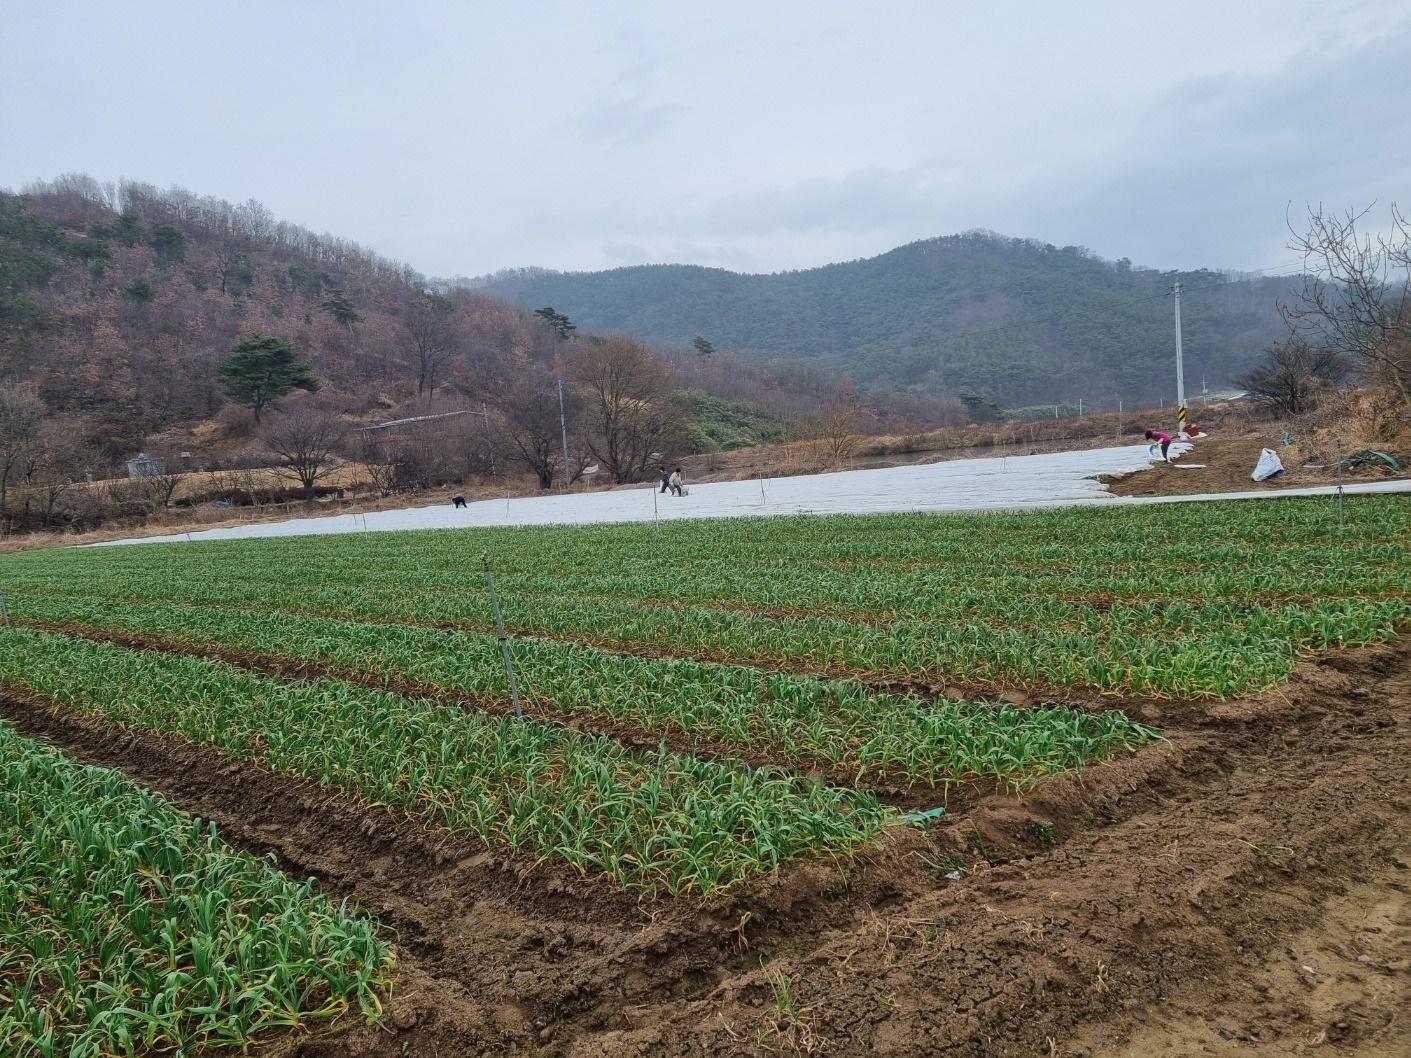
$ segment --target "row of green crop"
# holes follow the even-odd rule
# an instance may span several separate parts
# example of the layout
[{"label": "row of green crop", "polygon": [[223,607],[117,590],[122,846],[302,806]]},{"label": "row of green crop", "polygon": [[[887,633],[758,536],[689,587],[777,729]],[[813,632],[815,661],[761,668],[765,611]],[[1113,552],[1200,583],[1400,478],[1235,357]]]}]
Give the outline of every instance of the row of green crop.
[{"label": "row of green crop", "polygon": [[[1145,743],[1153,733],[1115,711],[1093,715],[1059,706],[1031,710],[981,702],[929,702],[913,697],[874,692],[854,680],[829,680],[684,659],[648,659],[543,639],[517,639],[513,647],[521,688],[554,711],[625,721],[652,733],[674,732],[762,751],[801,763],[814,761],[849,770],[872,781],[891,779],[933,785],[975,777],[1019,778],[1073,769]],[[26,598],[21,612],[29,616],[109,630],[161,635],[188,642],[310,661],[346,672],[429,685],[448,692],[504,699],[506,682],[498,646],[493,635],[180,605],[147,605]]]},{"label": "row of green crop", "polygon": [[313,892],[311,883],[297,884],[262,862],[221,843],[212,826],[186,816],[116,772],[85,766],[0,724],[0,1053],[18,1058],[83,1058],[246,1044],[258,1033],[339,1014],[351,1007],[376,1017],[393,959],[368,918]]},{"label": "row of green crop", "polygon": [[[245,587],[259,589],[273,568],[290,597],[319,596],[328,585],[355,585],[383,606],[406,599],[420,612],[431,612],[439,596],[450,599],[449,620],[464,615],[453,603],[467,597],[477,615],[483,610],[473,548],[491,544],[507,600],[538,596],[683,602],[808,610],[840,616],[938,616],[971,611],[1013,622],[1045,598],[1192,599],[1257,603],[1291,597],[1310,599],[1411,593],[1411,572],[1403,561],[1408,540],[1389,526],[1374,539],[1330,547],[1325,533],[1278,541],[1275,534],[1294,535],[1270,513],[1286,506],[1245,504],[1214,507],[1225,517],[1219,525],[1184,526],[1168,536],[1169,526],[1132,523],[1135,511],[1103,511],[1113,522],[1092,524],[1091,512],[1063,512],[1075,522],[1062,532],[1039,521],[1021,535],[994,530],[989,518],[928,518],[928,532],[952,544],[944,558],[917,556],[932,540],[918,533],[893,533],[893,519],[816,519],[816,531],[779,553],[760,544],[789,529],[791,520],[709,526],[713,539],[703,548],[683,547],[678,526],[664,527],[656,540],[645,526],[589,527],[581,541],[564,540],[564,529],[540,529],[511,536],[495,531],[333,538],[264,540],[199,546],[199,558],[168,547],[167,560],[152,568],[150,552],[21,559],[15,566],[22,580],[49,591],[100,564],[112,594],[160,592],[167,582],[188,593],[207,588],[217,597],[184,596],[193,601],[236,601]],[[883,554],[865,559],[843,557],[860,521],[869,527]],[[1387,520],[1406,512],[1405,499],[1372,497],[1387,504]],[[223,565],[219,555],[239,553],[255,560]],[[650,560],[657,547],[673,555],[669,563]]]},{"label": "row of green crop", "polygon": [[[520,628],[552,628],[552,615],[560,613],[562,626],[583,620],[585,635],[611,631],[594,620],[596,612],[645,610],[648,620],[670,620],[670,612],[763,619],[815,618],[848,622],[977,622],[989,627],[1028,630],[1065,629],[1095,632],[1151,614],[1153,606],[1176,628],[1216,620],[1236,623],[1283,610],[1306,609],[1347,601],[1403,608],[1408,594],[1394,582],[1393,569],[1380,568],[1346,589],[1262,594],[1229,586],[1257,575],[1228,572],[1184,579],[1172,574],[1118,584],[1111,577],[1080,592],[1066,591],[1049,576],[1009,574],[964,579],[933,592],[917,583],[899,583],[895,589],[908,605],[880,605],[874,610],[851,609],[832,603],[815,607],[770,607],[731,597],[695,602],[667,597],[668,579],[638,585],[649,593],[624,595],[617,587],[602,595],[585,595],[564,589],[543,578],[498,578],[507,621]],[[77,583],[71,578],[32,576],[20,582],[19,592],[269,608],[290,607],[329,615],[463,625],[489,624],[483,579],[462,573],[456,583],[436,583],[414,567],[402,575],[379,567],[365,555],[313,574],[303,568],[263,564],[242,572],[212,553],[201,563],[181,560],[176,567],[141,576],[103,567]],[[795,579],[806,580],[807,566],[800,566]]]},{"label": "row of green crop", "polygon": [[[4,574],[5,587],[29,597],[74,594],[274,609],[329,616],[489,628],[488,598],[466,552],[493,544],[507,619],[514,630],[629,647],[645,643],[668,654],[828,668],[926,679],[1068,684],[1139,693],[1232,696],[1286,679],[1299,653],[1334,644],[1351,645],[1384,640],[1411,617],[1411,561],[1406,561],[1405,499],[1373,496],[1361,502],[1340,547],[1331,547],[1319,509],[1296,502],[955,518],[924,516],[765,520],[656,527],[627,526],[288,539],[15,556]],[[768,604],[821,611],[783,615],[757,612]]]},{"label": "row of green crop", "polygon": [[723,758],[707,760],[666,752],[640,753],[548,723],[486,715],[329,680],[294,683],[262,677],[235,666],[193,657],[140,651],[17,627],[0,631],[0,670],[4,680],[113,724],[167,732],[294,776],[341,788],[368,803],[398,805],[440,827],[604,872],[623,885],[678,893],[715,890],[807,852],[848,852],[877,839],[887,813],[870,794],[827,786]]},{"label": "row of green crop", "polygon": [[[1177,597],[1097,605],[1039,598],[1010,616],[1000,598],[968,600],[926,619],[851,620],[823,615],[778,616],[699,606],[650,606],[613,600],[504,597],[507,624],[517,632],[569,640],[582,639],[627,651],[644,645],[679,658],[702,657],[753,664],[772,663],[906,679],[1074,686],[1129,693],[1195,696],[1229,696],[1269,687],[1288,677],[1299,653],[1332,645],[1359,645],[1386,640],[1411,616],[1411,601],[1405,598],[1335,598],[1312,603],[1291,602],[1251,605]],[[150,587],[147,594],[171,596],[179,603],[415,624],[447,624],[489,632],[488,600],[445,595],[384,597],[355,583],[298,591],[279,577],[237,590],[201,579]],[[108,608],[120,607],[99,569],[78,598],[29,587],[11,596],[17,611],[52,617],[83,607],[87,596]],[[605,679],[644,663],[594,653]]]},{"label": "row of green crop", "polygon": [[[1329,530],[1326,501],[1293,499],[1261,504],[1200,504],[1106,510],[1081,509],[959,517],[920,515],[844,516],[678,523],[660,526],[624,525],[350,535],[331,553],[324,537],[249,540],[236,545],[246,554],[273,554],[295,574],[338,573],[346,560],[383,559],[361,576],[422,571],[430,576],[424,586],[452,588],[477,566],[467,538],[492,546],[502,565],[501,577],[549,577],[553,586],[607,596],[616,585],[628,596],[639,596],[641,584],[668,575],[680,597],[698,600],[739,595],[763,583],[776,590],[805,592],[803,603],[819,597],[809,586],[769,575],[772,566],[786,573],[815,564],[836,569],[843,578],[822,592],[824,602],[836,589],[868,610],[876,584],[847,576],[849,572],[915,571],[923,580],[937,573],[1077,576],[1074,589],[1110,578],[1173,572],[1181,577],[1256,567],[1259,581],[1273,591],[1337,590],[1345,575],[1390,574],[1403,589],[1411,585],[1411,575],[1388,560],[1407,546],[1406,497],[1372,495],[1351,500],[1355,516],[1344,531]],[[16,561],[83,565],[92,555],[70,552],[64,557],[34,553]],[[142,570],[147,562],[139,554],[109,553],[102,563]],[[794,595],[765,595],[760,601],[787,603]],[[653,554],[670,554],[670,562],[644,560]],[[1333,584],[1309,583],[1309,577],[1329,578]]]}]

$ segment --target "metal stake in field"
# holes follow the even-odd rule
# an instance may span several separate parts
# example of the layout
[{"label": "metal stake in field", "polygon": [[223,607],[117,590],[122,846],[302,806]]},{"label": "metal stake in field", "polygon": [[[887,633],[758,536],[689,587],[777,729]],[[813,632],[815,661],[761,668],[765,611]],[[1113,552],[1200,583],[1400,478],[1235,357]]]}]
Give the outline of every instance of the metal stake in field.
[{"label": "metal stake in field", "polygon": [[1337,443],[1335,451],[1335,464],[1337,487],[1339,530],[1344,527],[1344,493],[1342,481],[1342,460],[1340,448],[1340,443]]},{"label": "metal stake in field", "polygon": [[492,604],[492,608],[497,630],[498,639],[507,676],[508,685],[514,705],[516,716],[522,718],[522,709],[514,672],[511,653],[509,648],[492,572],[486,553],[482,553],[482,563]]}]

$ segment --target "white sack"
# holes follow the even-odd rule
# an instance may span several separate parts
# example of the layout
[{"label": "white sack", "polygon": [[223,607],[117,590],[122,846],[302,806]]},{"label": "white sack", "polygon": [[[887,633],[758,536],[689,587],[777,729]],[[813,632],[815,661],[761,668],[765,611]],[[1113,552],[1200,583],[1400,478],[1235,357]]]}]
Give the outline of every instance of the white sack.
[{"label": "white sack", "polygon": [[1275,450],[1264,448],[1261,453],[1255,469],[1251,476],[1253,481],[1260,482],[1284,472],[1284,468]]}]

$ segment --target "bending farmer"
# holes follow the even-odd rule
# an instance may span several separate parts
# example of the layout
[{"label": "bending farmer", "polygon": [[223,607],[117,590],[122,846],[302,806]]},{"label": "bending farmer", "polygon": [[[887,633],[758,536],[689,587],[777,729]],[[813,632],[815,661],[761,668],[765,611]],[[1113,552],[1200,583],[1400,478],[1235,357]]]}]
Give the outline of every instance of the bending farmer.
[{"label": "bending farmer", "polygon": [[1171,435],[1160,431],[1148,430],[1145,434],[1145,438],[1155,442],[1159,442],[1161,454],[1163,460],[1169,461],[1168,452],[1172,439]]}]

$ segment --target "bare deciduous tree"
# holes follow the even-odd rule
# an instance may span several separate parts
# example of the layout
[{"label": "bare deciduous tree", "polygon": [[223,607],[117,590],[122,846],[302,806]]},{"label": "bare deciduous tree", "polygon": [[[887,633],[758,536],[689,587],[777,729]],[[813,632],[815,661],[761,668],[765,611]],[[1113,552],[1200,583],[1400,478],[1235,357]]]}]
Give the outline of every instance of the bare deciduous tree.
[{"label": "bare deciduous tree", "polygon": [[1365,234],[1358,228],[1372,207],[1337,214],[1310,208],[1307,233],[1295,233],[1289,246],[1303,256],[1306,269],[1298,302],[1282,307],[1283,314],[1295,332],[1312,338],[1315,344],[1327,344],[1346,354],[1367,378],[1392,384],[1406,404],[1411,406],[1411,223],[1392,203],[1390,230],[1380,234]]},{"label": "bare deciduous tree", "polygon": [[267,429],[261,432],[261,438],[277,458],[276,466],[282,475],[297,481],[303,487],[305,500],[314,500],[316,484],[334,469],[334,458],[346,435],[347,427],[342,417],[331,411],[315,408],[300,408],[283,415]]},{"label": "bare deciduous tree", "polygon": [[396,441],[382,431],[362,430],[358,436],[357,457],[373,488],[382,496],[390,495],[396,486],[399,460]]},{"label": "bare deciduous tree", "polygon": [[625,336],[614,335],[600,341],[586,343],[569,363],[569,373],[583,402],[587,445],[616,483],[623,484],[640,480],[652,454],[666,451],[678,439],[687,413],[678,399],[668,366],[641,344]]},{"label": "bare deciduous tree", "polygon": [[92,458],[82,440],[83,432],[78,423],[67,419],[51,418],[41,423],[35,443],[28,448],[22,460],[22,470],[25,498],[25,515],[38,517],[43,526],[52,525],[59,499],[83,476],[83,468]]},{"label": "bare deciduous tree", "polygon": [[414,299],[403,311],[400,322],[411,365],[416,374],[418,396],[425,395],[428,401],[435,390],[439,376],[447,362],[454,354],[457,345],[454,323],[454,306],[448,299],[436,294],[427,294]]},{"label": "bare deciduous tree", "polygon": [[[454,386],[472,401],[489,410],[465,417],[463,443],[475,449],[466,465],[478,464],[484,471],[500,464],[522,466],[536,476],[541,488],[553,488],[564,480],[563,424],[560,418],[558,348],[561,344],[548,328],[535,326],[509,334],[500,349],[488,343],[477,345],[473,356],[455,365]],[[588,458],[579,436],[582,404],[572,387],[565,388],[564,409],[570,442],[569,481],[577,481]]]},{"label": "bare deciduous tree", "polygon": [[[558,384],[552,372],[543,365],[525,364],[490,401],[502,418],[505,439],[504,454],[510,461],[521,464],[537,476],[541,489],[553,488],[563,479],[564,458]],[[579,417],[579,403],[575,394],[569,390],[565,395],[564,413],[575,424]],[[569,480],[577,481],[585,463],[582,453],[569,455]]]},{"label": "bare deciduous tree", "polygon": [[166,508],[170,506],[175,492],[182,480],[182,474],[168,463],[165,471],[132,479],[128,484],[127,494],[146,500],[155,508]]},{"label": "bare deciduous tree", "polygon": [[872,423],[866,409],[860,402],[850,381],[846,379],[837,393],[822,402],[813,416],[811,434],[815,448],[825,466],[838,467],[851,457],[861,445],[863,436],[871,432]]},{"label": "bare deciduous tree", "polygon": [[41,440],[42,427],[47,413],[47,406],[26,388],[0,385],[0,514],[6,510],[8,488],[14,478],[23,473],[27,460]]},{"label": "bare deciduous tree", "polygon": [[1346,357],[1337,350],[1325,345],[1311,345],[1298,334],[1287,341],[1271,344],[1252,367],[1232,379],[1235,383],[1281,412],[1290,415],[1299,415],[1312,410],[1323,394],[1345,382],[1350,371]]}]

